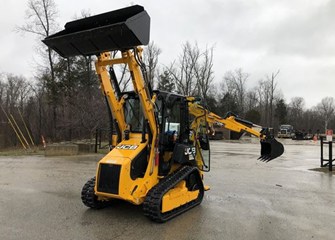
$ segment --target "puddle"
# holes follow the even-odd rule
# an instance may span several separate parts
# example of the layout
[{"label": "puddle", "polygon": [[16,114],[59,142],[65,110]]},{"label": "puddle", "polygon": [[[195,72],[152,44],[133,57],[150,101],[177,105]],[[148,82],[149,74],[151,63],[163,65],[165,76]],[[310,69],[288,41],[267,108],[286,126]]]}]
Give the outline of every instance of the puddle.
[{"label": "puddle", "polygon": [[330,173],[328,167],[323,167],[321,168],[317,168],[309,169],[307,170],[313,171],[326,173],[330,174],[335,175],[335,167],[333,167],[333,171],[331,172]]}]

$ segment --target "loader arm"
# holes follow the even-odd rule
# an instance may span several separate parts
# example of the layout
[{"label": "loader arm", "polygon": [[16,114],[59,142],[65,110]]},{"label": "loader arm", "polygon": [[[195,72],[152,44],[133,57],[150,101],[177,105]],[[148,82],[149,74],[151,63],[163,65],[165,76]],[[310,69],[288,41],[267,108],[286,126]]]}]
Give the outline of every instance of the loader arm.
[{"label": "loader arm", "polygon": [[[267,162],[272,160],[278,157],[283,154],[284,150],[283,145],[276,140],[273,135],[272,131],[267,128],[263,128],[260,126],[253,124],[252,122],[231,116],[223,118],[212,112],[206,109],[202,106],[197,103],[196,102],[194,97],[188,97],[189,113],[195,117],[191,125],[191,129],[196,130],[202,123],[207,122],[211,127],[214,124],[218,124],[229,130],[236,132],[247,132],[260,139],[261,147],[261,155],[259,159]],[[252,128],[253,127],[259,127],[263,130],[259,131]]]},{"label": "loader arm", "polygon": [[119,99],[115,95],[116,90],[111,83],[110,78],[111,77],[107,70],[107,67],[112,67],[118,64],[125,64],[128,66],[131,76],[133,87],[141,102],[141,106],[144,117],[149,126],[151,135],[151,139],[145,139],[146,135],[142,137],[142,142],[150,141],[150,146],[149,163],[150,175],[154,172],[155,162],[155,151],[157,150],[156,141],[158,134],[158,127],[156,122],[154,104],[156,96],[151,93],[145,80],[140,68],[139,62],[141,58],[142,48],[136,47],[132,50],[123,51],[120,58],[111,58],[111,54],[107,52],[100,54],[96,63],[96,70],[100,80],[101,87],[109,102],[109,106],[113,114],[113,117],[119,125],[120,131],[123,133],[130,128],[125,121],[123,105],[124,104],[126,95]]}]

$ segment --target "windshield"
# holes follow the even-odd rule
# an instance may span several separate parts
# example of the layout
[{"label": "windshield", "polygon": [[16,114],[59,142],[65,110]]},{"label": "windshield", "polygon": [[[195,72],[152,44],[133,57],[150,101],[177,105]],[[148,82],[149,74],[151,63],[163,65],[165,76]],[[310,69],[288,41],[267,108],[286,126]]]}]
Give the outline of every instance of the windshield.
[{"label": "windshield", "polygon": [[290,125],[282,125],[281,124],[280,129],[292,129],[294,128]]},{"label": "windshield", "polygon": [[142,131],[143,123],[143,113],[140,104],[139,99],[131,98],[127,98],[124,105],[124,111],[126,123],[130,126],[130,130],[133,132],[140,132]]}]

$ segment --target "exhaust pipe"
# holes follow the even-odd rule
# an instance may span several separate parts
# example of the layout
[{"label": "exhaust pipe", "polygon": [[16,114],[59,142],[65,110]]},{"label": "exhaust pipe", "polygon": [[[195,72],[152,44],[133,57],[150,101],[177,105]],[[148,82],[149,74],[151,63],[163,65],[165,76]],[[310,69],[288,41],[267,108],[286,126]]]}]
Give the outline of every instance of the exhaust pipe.
[{"label": "exhaust pipe", "polygon": [[65,24],[65,29],[59,32],[49,36],[42,40],[46,45],[63,57],[67,57],[81,55],[97,55],[103,52],[118,50],[127,50],[142,45],[146,45],[149,43],[150,29],[150,18],[149,16],[142,6],[134,5],[135,6],[128,7],[113,11],[85,18],[69,22]]}]

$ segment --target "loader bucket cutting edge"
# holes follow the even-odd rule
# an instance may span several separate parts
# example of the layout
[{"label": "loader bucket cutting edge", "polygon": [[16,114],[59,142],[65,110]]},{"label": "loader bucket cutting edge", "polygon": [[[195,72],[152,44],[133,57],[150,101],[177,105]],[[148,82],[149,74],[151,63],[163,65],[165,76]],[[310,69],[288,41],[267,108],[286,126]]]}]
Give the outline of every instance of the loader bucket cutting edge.
[{"label": "loader bucket cutting edge", "polygon": [[284,148],[282,144],[275,139],[273,138],[271,139],[269,139],[261,140],[261,155],[259,158],[259,160],[266,162],[268,162],[282,155],[284,151]]},{"label": "loader bucket cutting edge", "polygon": [[49,36],[42,41],[49,47],[54,50],[63,57],[67,57],[81,55],[96,55],[106,51],[125,50],[142,45],[146,45],[149,43],[150,29],[150,18],[149,16],[142,6],[136,5],[133,6],[93,16],[69,22],[65,24],[65,29],[59,32]]}]

